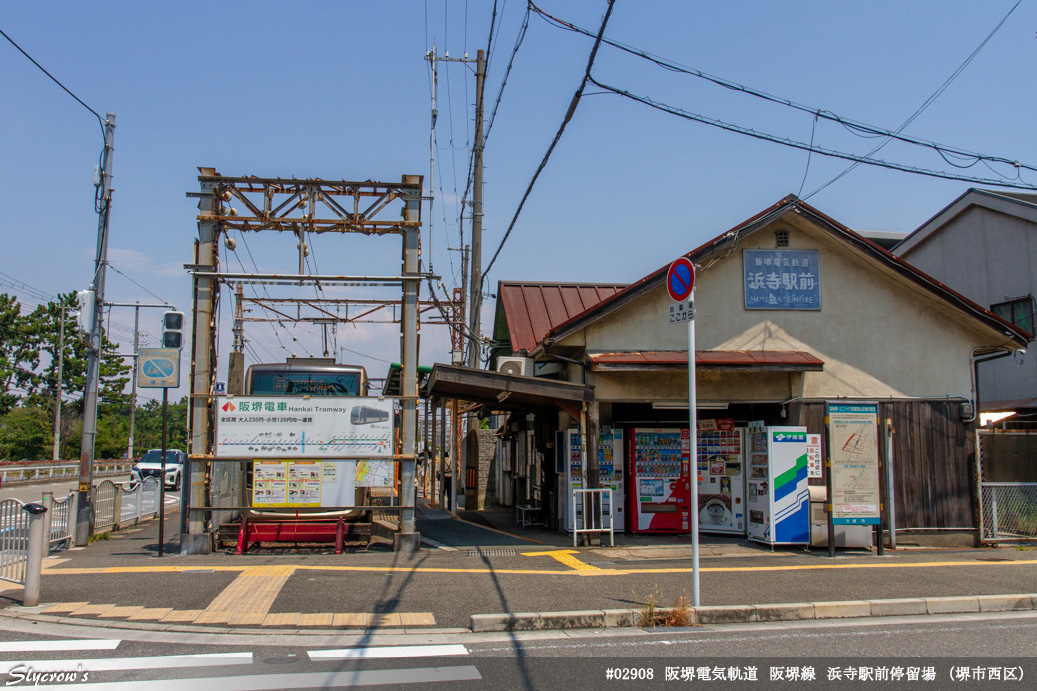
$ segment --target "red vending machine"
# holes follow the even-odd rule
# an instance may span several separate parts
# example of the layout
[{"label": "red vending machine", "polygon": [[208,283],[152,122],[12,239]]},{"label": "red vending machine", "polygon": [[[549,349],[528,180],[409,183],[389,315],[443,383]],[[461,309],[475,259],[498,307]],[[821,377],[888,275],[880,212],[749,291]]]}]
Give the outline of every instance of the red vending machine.
[{"label": "red vending machine", "polygon": [[636,533],[673,532],[690,532],[690,437],[688,429],[657,429],[636,428],[627,430],[627,447],[631,470],[630,474],[628,520],[629,529]]}]

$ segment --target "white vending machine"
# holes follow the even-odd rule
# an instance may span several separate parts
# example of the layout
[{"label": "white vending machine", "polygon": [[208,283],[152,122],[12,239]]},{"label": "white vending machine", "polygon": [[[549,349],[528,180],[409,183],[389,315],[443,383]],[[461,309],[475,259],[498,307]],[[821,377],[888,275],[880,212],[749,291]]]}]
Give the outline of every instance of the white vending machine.
[{"label": "white vending machine", "polygon": [[[599,435],[598,454],[600,483],[602,488],[610,488],[612,492],[612,511],[615,531],[620,532],[625,530],[624,511],[624,472],[623,435],[622,430],[601,426]],[[559,433],[561,440],[560,450],[563,466],[559,482],[561,501],[560,517],[567,532],[572,530],[574,509],[579,521],[582,515],[582,502],[578,501],[574,508],[572,489],[583,489],[581,434],[578,429],[569,429]]]},{"label": "white vending machine", "polygon": [[745,428],[735,428],[734,420],[724,419],[698,421],[698,502],[700,532],[742,535],[746,534],[747,512],[745,500],[744,452]]},{"label": "white vending machine", "polygon": [[748,539],[768,544],[809,544],[810,536],[807,449],[807,432],[805,427],[766,427],[758,426],[748,429],[746,436],[748,478],[747,483]]}]

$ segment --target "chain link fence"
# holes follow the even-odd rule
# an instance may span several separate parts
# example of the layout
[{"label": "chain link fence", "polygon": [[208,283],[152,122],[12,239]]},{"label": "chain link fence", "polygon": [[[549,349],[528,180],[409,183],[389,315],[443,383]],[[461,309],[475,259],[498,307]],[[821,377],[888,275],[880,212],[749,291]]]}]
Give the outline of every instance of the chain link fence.
[{"label": "chain link fence", "polygon": [[988,542],[1037,539],[1037,432],[980,432],[978,441],[979,457],[981,541]]}]

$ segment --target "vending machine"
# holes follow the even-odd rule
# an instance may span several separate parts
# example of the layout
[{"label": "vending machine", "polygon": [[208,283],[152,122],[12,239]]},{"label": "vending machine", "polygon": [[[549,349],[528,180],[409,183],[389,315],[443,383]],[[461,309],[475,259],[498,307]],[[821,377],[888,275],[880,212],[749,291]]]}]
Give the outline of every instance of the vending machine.
[{"label": "vending machine", "polygon": [[744,450],[745,428],[735,428],[734,420],[728,419],[699,420],[697,446],[698,468],[698,497],[699,527],[701,532],[745,535],[746,530],[746,514],[744,466]]},{"label": "vending machine", "polygon": [[631,461],[628,504],[629,530],[636,533],[659,532],[690,532],[690,484],[691,478],[690,455],[690,435],[688,429],[656,429],[635,428],[627,430],[627,451]]},{"label": "vending machine", "polygon": [[[625,530],[624,454],[622,430],[604,426],[600,428],[598,450],[600,487],[612,489],[613,530],[620,532]],[[559,433],[560,457],[564,466],[560,474],[561,518],[566,531],[571,531],[573,523],[573,513],[575,509],[578,522],[582,514],[582,502],[578,501],[574,508],[572,490],[583,488],[581,435],[578,429],[570,429]]]},{"label": "vending machine", "polygon": [[805,427],[751,427],[747,433],[747,485],[748,535],[749,539],[767,544],[809,544],[810,539],[807,449],[807,432]]},{"label": "vending machine", "polygon": [[625,516],[624,449],[622,430],[603,426],[600,430],[598,451],[600,480],[601,487],[612,489],[613,529],[617,532],[624,532],[626,528]]}]

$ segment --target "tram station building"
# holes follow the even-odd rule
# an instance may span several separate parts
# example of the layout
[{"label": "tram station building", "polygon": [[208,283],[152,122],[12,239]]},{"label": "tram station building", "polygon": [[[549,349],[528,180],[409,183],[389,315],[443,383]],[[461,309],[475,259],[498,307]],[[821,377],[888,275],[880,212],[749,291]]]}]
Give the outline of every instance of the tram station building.
[{"label": "tram station building", "polygon": [[[1025,347],[1030,335],[792,195],[691,251],[675,246],[674,258],[684,253],[698,269],[694,296],[698,416],[701,423],[805,426],[810,433],[822,431],[826,401],[877,401],[880,421],[890,421],[891,439],[879,449],[882,461],[893,465],[893,495],[882,502],[893,502],[896,531],[943,531],[974,540],[977,524],[974,474],[977,407],[973,364],[984,356]],[[631,284],[499,283],[494,330],[494,371],[460,373],[458,368],[437,365],[430,378],[429,393],[483,403],[485,410],[508,412],[492,464],[493,501],[537,506],[538,519],[555,529],[564,526],[561,446],[567,429],[586,430],[588,484],[595,487],[600,430],[627,437],[637,428],[679,428],[688,424],[688,328],[671,322],[665,265]]]}]

